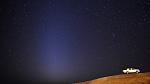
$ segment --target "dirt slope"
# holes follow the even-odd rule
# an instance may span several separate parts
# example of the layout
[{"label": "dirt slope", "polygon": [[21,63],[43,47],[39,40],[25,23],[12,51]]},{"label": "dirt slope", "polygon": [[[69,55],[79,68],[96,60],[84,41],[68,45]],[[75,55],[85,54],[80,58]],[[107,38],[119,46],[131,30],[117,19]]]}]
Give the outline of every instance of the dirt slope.
[{"label": "dirt slope", "polygon": [[148,72],[146,73],[132,74],[124,74],[112,76],[100,78],[94,80],[78,83],[74,83],[77,84],[150,84],[150,72]]}]

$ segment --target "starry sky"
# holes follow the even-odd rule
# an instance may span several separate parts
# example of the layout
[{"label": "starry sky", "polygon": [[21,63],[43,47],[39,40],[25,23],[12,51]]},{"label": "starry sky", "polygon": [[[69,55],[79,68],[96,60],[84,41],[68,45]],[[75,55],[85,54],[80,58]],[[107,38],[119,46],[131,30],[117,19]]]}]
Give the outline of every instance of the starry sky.
[{"label": "starry sky", "polygon": [[1,68],[1,80],[11,80],[15,81],[24,80],[24,81],[29,80],[55,82],[70,82],[83,81],[106,76],[118,74],[122,74],[122,70],[128,67],[139,68],[142,72],[146,72],[150,70],[150,31],[150,0],[0,0],[0,18],[1,52],[0,56],[1,56],[0,62]]}]

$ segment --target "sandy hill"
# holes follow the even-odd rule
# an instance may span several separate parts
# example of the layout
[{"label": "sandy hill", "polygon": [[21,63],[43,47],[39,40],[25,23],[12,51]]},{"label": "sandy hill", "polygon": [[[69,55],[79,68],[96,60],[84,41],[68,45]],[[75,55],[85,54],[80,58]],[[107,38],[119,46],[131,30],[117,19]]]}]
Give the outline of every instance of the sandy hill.
[{"label": "sandy hill", "polygon": [[100,78],[93,80],[83,82],[79,83],[74,83],[77,84],[150,84],[150,72],[146,72],[148,73],[143,73],[135,74],[137,73],[131,74],[123,74],[119,75],[111,76]]}]

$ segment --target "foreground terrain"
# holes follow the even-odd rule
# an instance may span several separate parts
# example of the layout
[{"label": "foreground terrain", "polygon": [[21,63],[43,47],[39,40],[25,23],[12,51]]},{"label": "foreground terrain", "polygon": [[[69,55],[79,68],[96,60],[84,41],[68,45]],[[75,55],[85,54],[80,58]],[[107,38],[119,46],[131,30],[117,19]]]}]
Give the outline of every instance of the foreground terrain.
[{"label": "foreground terrain", "polygon": [[150,72],[146,72],[148,73],[143,73],[135,74],[137,73],[129,74],[123,74],[119,75],[111,76],[100,78],[93,80],[83,82],[79,83],[74,83],[77,84],[150,84]]}]

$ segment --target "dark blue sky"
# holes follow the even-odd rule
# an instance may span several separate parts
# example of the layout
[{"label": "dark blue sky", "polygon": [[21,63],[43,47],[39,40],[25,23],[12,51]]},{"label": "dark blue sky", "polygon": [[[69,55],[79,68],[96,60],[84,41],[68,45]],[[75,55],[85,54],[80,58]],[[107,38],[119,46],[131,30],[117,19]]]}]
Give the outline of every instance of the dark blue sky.
[{"label": "dark blue sky", "polygon": [[149,64],[150,54],[150,0],[6,0],[4,1],[0,1],[0,20],[1,48],[1,60],[0,62],[2,66],[2,78],[5,80],[22,80],[20,79],[29,80],[37,80],[39,79],[43,81],[56,82],[70,82],[87,80],[95,78],[117,74],[120,74],[122,70],[128,67],[133,67],[138,68],[142,70],[142,72],[146,72],[150,70]]}]

